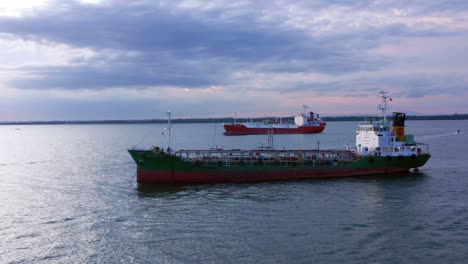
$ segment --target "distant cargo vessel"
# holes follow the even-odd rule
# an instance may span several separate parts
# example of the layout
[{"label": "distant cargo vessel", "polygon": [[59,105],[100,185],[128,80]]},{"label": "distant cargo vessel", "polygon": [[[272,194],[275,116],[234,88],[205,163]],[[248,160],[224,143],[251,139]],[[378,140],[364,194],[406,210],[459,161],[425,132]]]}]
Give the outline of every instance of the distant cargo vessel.
[{"label": "distant cargo vessel", "polygon": [[306,113],[304,105],[304,110],[302,114],[296,115],[294,119],[294,123],[275,122],[271,123],[265,122],[251,122],[224,124],[225,135],[242,135],[265,134],[271,133],[276,134],[300,134],[321,133],[325,129],[326,123],[321,120],[318,114],[316,115],[312,112]]},{"label": "distant cargo vessel", "polygon": [[[277,150],[273,148],[273,138],[271,133],[268,137],[269,145],[265,148],[248,150],[232,149],[180,150],[174,152],[169,148],[165,151],[157,146],[150,150],[140,150],[134,149],[128,150],[137,165],[137,182],[142,183],[200,183],[233,182],[266,181],[357,176],[394,173],[417,169],[425,164],[430,157],[427,144],[417,144],[412,135],[405,135],[405,113],[393,113],[393,123],[386,118],[387,100],[387,92],[381,91],[382,104],[378,105],[382,113],[381,120],[373,122],[366,122],[359,125],[356,134],[356,146],[352,149],[336,150],[304,149]],[[170,141],[170,117],[169,113],[169,143]]]}]

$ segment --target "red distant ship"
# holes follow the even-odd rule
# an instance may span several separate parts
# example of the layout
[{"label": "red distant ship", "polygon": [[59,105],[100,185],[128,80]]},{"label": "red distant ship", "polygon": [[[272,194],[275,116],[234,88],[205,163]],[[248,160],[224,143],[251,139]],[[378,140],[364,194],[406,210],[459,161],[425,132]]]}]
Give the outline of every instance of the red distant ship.
[{"label": "red distant ship", "polygon": [[[305,111],[301,114],[296,115],[294,119],[294,123],[289,123],[277,122],[273,123],[261,122],[248,122],[240,123],[224,124],[225,135],[242,135],[263,134],[267,134],[271,133],[276,134],[300,134],[321,133],[325,129],[326,123],[321,120],[318,114],[315,116],[313,112],[309,112],[307,116]],[[304,105],[304,111],[306,108]]]}]

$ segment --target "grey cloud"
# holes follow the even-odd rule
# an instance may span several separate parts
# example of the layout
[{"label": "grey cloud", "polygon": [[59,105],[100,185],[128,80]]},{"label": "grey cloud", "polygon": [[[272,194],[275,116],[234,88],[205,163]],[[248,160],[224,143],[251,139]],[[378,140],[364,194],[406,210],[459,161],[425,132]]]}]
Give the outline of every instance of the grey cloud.
[{"label": "grey cloud", "polygon": [[22,69],[28,77],[11,81],[10,85],[17,88],[32,89],[101,89],[117,87],[137,87],[160,86],[173,86],[197,88],[222,83],[226,74],[220,69],[213,68],[208,65],[198,64],[194,64],[178,61],[168,63],[156,61],[152,63],[146,63],[143,61],[135,60],[130,62],[120,64],[115,61],[111,62],[107,67],[100,65],[96,66],[85,64],[81,64],[66,66],[55,66],[57,67],[46,66],[26,67]]},{"label": "grey cloud", "polygon": [[257,26],[251,20],[245,21],[210,23],[196,20],[185,13],[173,14],[168,10],[152,7],[126,5],[113,7],[81,5],[76,3],[67,7],[66,11],[52,15],[45,13],[32,17],[18,19],[0,18],[1,32],[10,33],[26,39],[44,39],[55,42],[67,44],[78,47],[89,47],[97,49],[111,49],[153,53],[155,51],[176,52],[182,56],[201,58],[205,56],[210,56],[248,60],[252,61],[273,56],[294,56],[295,52],[288,52],[288,50],[305,49],[299,46],[305,36],[301,31],[287,31],[271,28],[262,29]]},{"label": "grey cloud", "polygon": [[[59,3],[56,10],[44,10],[32,16],[17,18],[0,18],[0,33],[7,33],[19,38],[68,44],[73,47],[90,48],[99,53],[104,50],[115,53],[117,58],[107,58],[105,52],[94,58],[73,61],[71,65],[63,66],[26,68],[22,69],[29,77],[15,80],[11,83],[14,87],[32,89],[58,88],[63,89],[95,89],[116,87],[181,86],[193,88],[237,82],[231,74],[238,70],[268,72],[315,72],[338,75],[352,72],[378,70],[389,63],[386,59],[368,55],[367,50],[376,47],[392,38],[444,34],[444,31],[433,30],[425,31],[414,31],[401,24],[393,24],[382,27],[372,26],[354,32],[339,31],[323,37],[314,37],[304,30],[284,26],[281,19],[269,22],[259,21],[257,16],[263,8],[272,8],[270,1],[259,1],[237,11],[236,15],[225,20],[223,7],[207,11],[180,10],[175,7],[179,2],[162,7],[150,1],[115,1],[105,5],[88,5],[75,2]],[[333,1],[333,5],[341,5],[356,8],[384,8],[372,1]],[[329,5],[330,1],[315,2],[299,1],[298,5],[307,8],[319,8]],[[130,51],[135,56],[117,56]]]},{"label": "grey cloud", "polygon": [[434,95],[440,95],[450,93],[453,95],[463,95],[468,89],[468,83],[462,76],[444,75],[425,75],[418,74],[414,75],[403,75],[381,76],[370,78],[357,78],[349,80],[336,81],[324,83],[314,82],[297,82],[287,89],[281,88],[277,89],[284,93],[304,93],[311,92],[323,94],[335,94],[339,91],[343,96],[352,97],[361,97],[375,91],[382,89],[390,89],[393,94],[397,94],[401,97],[413,98],[417,98]]}]

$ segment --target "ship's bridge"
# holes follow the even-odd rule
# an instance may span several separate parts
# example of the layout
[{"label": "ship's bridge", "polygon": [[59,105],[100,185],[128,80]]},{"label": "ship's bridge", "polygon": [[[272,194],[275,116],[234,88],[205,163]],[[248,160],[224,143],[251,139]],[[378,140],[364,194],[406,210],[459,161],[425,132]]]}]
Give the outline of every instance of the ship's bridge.
[{"label": "ship's bridge", "polygon": [[369,122],[366,122],[359,125],[356,134],[356,144],[357,152],[362,155],[366,155],[371,152],[376,151],[374,150],[380,146],[379,138],[378,134],[382,133],[378,131],[383,129],[384,131],[385,127],[380,127],[373,124]]},{"label": "ship's bridge", "polygon": [[[364,156],[364,155],[381,156],[407,156],[416,155],[423,150],[415,145],[413,135],[399,135],[398,129],[388,121],[381,120],[377,122],[368,122],[362,123],[358,126],[358,130],[356,132],[356,149],[358,154]],[[397,137],[402,136],[401,139]]]},{"label": "ship's bridge", "polygon": [[381,119],[378,121],[369,121],[359,124],[356,133],[356,151],[359,156],[385,156],[389,157],[396,156],[416,156],[421,153],[423,153],[423,147],[425,147],[424,152],[429,152],[427,144],[415,143],[413,135],[405,135],[405,125],[406,113],[393,112],[393,116],[392,121],[388,120],[386,116],[388,92],[382,91],[380,92],[382,101],[378,108],[381,112]]}]

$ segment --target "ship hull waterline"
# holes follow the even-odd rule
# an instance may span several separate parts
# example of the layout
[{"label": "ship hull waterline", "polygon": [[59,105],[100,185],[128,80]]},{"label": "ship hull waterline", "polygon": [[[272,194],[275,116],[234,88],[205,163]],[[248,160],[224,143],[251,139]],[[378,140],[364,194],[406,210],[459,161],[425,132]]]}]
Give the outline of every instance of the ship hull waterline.
[{"label": "ship hull waterline", "polygon": [[425,154],[414,157],[393,157],[390,159],[386,157],[363,157],[349,164],[343,165],[308,166],[309,165],[279,166],[240,165],[226,166],[204,167],[191,164],[170,156],[163,160],[143,158],[140,154],[130,152],[137,163],[137,183],[186,183],[190,184],[197,183],[245,182],[279,181],[309,179],[353,177],[372,175],[392,174],[404,172],[421,167],[426,163],[430,156],[429,154]]}]

